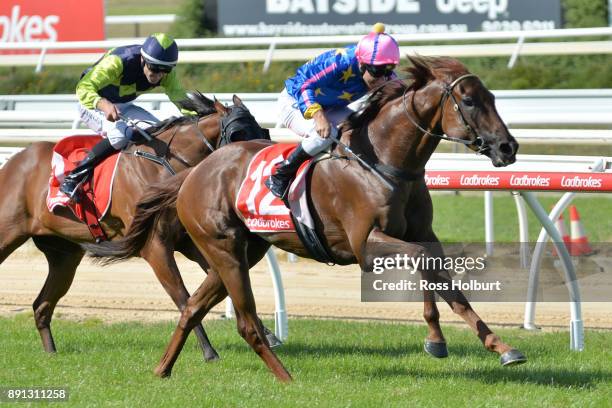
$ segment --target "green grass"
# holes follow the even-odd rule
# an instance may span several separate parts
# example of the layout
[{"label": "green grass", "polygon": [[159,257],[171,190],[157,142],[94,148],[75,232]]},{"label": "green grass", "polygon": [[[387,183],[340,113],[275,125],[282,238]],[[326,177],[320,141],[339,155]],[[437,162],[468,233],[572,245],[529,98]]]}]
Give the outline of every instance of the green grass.
[{"label": "green grass", "polygon": [[192,337],[188,342],[176,365],[171,379],[161,381],[152,374],[173,328],[171,324],[140,325],[135,323],[106,325],[96,321],[81,323],[58,320],[54,324],[59,353],[55,355],[44,355],[30,316],[22,315],[11,319],[1,318],[0,384],[4,386],[65,386],[69,388],[70,401],[62,406],[307,406],[483,406],[606,406],[612,398],[612,371],[609,332],[586,332],[588,349],[580,353],[568,351],[568,333],[529,333],[517,330],[499,330],[504,339],[528,355],[529,363],[509,368],[500,367],[497,356],[486,351],[469,331],[446,327],[445,331],[451,356],[444,360],[432,359],[421,350],[426,331],[425,325],[305,320],[292,320],[289,342],[278,351],[279,356],[295,378],[290,386],[277,383],[259,359],[236,333],[233,322],[219,321],[208,323],[208,331],[222,358],[218,363],[205,365]]},{"label": "green grass", "polygon": [[[469,193],[460,195],[444,194],[436,194],[432,195],[434,206],[434,230],[442,242],[484,242],[484,202],[482,194]],[[576,197],[573,202],[578,208],[586,232],[591,242],[612,242],[612,218],[609,211],[612,206],[612,198],[608,195],[583,194]],[[500,193],[494,194],[495,241],[500,242],[518,242],[518,222],[514,200],[509,193]],[[528,208],[530,242],[535,242],[541,228],[536,218]],[[546,211],[550,211],[553,205],[562,196],[559,194],[542,194],[537,197]],[[565,219],[569,230],[569,218],[566,211]]]}]

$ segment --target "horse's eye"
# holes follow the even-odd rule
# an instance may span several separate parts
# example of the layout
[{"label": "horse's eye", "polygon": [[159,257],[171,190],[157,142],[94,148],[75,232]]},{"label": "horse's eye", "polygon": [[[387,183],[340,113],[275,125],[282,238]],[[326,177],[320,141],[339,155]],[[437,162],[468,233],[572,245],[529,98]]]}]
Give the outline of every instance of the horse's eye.
[{"label": "horse's eye", "polygon": [[462,102],[465,106],[470,107],[474,106],[474,102],[472,98],[470,97],[466,97],[462,99]]}]

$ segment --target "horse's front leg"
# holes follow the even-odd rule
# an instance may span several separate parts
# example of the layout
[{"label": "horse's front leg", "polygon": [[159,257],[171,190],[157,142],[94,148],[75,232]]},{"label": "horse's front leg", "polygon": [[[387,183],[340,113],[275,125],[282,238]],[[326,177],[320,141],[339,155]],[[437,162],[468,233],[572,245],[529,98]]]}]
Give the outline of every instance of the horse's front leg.
[{"label": "horse's front leg", "polygon": [[[392,237],[375,228],[370,234],[366,246],[366,250],[369,256],[393,256],[396,254],[404,254],[416,259],[420,257],[442,255],[442,250],[440,245],[426,245],[410,243]],[[424,290],[423,295],[424,309],[423,316],[428,325],[428,334],[424,342],[424,350],[429,354],[437,358],[443,358],[448,356],[448,352],[445,339],[439,321],[440,315],[436,303],[435,296],[435,292],[431,290]],[[435,277],[436,271],[432,269],[422,269],[421,274],[422,278],[428,282],[435,282]],[[381,244],[388,248],[385,249]],[[389,249],[387,254],[386,249]]]},{"label": "horse's front leg", "polygon": [[[505,366],[524,363],[527,359],[519,350],[515,349],[503,342],[499,336],[492,331],[473,309],[461,290],[453,289],[436,291],[447,302],[453,311],[455,313],[465,320],[470,327],[477,335],[487,350],[500,354],[500,363]],[[443,270],[438,273],[436,277],[436,282],[444,283],[445,287],[452,288],[451,279],[447,271]]]},{"label": "horse's front leg", "polygon": [[[502,342],[500,337],[490,330],[486,324],[473,309],[461,291],[453,289],[437,290],[438,294],[448,303],[453,311],[464,319],[477,335],[488,350],[500,354],[502,365],[520,364],[526,361],[526,357],[521,352]],[[368,238],[366,246],[375,251],[374,245],[385,243],[392,244],[392,252],[405,254],[411,257],[433,258],[443,256],[442,248],[435,236],[431,236],[432,242],[420,244],[409,243],[393,238],[376,229],[374,229]],[[443,337],[435,338],[438,334],[442,336],[438,321],[439,317],[432,293],[424,292],[426,301],[425,310],[430,312],[428,323],[430,323],[430,334],[434,336],[433,340],[443,340]],[[425,280],[441,284],[445,287],[452,288],[450,276],[446,270],[426,270],[420,270]],[[443,353],[447,348],[434,348],[433,352]],[[427,350],[427,340],[426,342],[426,350],[431,353],[431,350]]]}]

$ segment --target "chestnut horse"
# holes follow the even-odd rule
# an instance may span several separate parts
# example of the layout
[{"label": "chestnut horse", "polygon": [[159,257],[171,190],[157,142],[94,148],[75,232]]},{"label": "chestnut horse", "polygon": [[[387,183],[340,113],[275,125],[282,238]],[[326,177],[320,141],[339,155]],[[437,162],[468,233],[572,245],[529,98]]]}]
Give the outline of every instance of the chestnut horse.
[{"label": "chestnut horse", "polygon": [[[49,267],[46,282],[33,304],[35,324],[40,334],[45,352],[55,352],[56,348],[51,331],[51,320],[56,303],[67,293],[85,251],[78,244],[93,240],[88,228],[65,207],[53,214],[47,209],[46,202],[54,143],[40,142],[31,145],[11,158],[0,171],[1,200],[0,205],[0,264],[30,237],[46,257]],[[122,236],[127,226],[131,224],[137,199],[148,189],[148,185],[170,177],[169,169],[133,154],[136,149],[155,154],[166,159],[177,173],[195,165],[210,154],[219,141],[222,127],[221,120],[231,124],[233,134],[226,134],[227,139],[249,140],[243,136],[270,138],[259,126],[238,97],[234,97],[235,107],[227,108],[217,101],[210,100],[199,93],[189,94],[190,99],[183,102],[183,106],[198,113],[198,117],[172,118],[162,122],[147,130],[155,136],[147,145],[133,145],[122,153],[114,184],[111,208],[100,223],[110,239]],[[139,254],[149,263],[162,285],[179,309],[183,309],[189,296],[173,256],[176,249],[207,269],[207,264],[193,245],[174,215],[168,213],[166,223],[159,225]],[[198,323],[196,330],[206,360],[218,359],[216,351],[212,348],[202,326]],[[233,121],[233,111],[240,117]]]},{"label": "chestnut horse", "polygon": [[[518,145],[497,113],[492,93],[457,60],[448,58],[409,57],[412,66],[408,70],[411,82],[391,81],[371,93],[364,109],[344,123],[339,144],[331,154],[337,159],[318,161],[311,172],[311,198],[316,226],[330,255],[339,264],[358,263],[365,272],[379,244],[391,244],[410,256],[443,256],[442,248],[432,228],[432,203],[423,177],[425,165],[442,138],[457,142],[489,157],[495,166],[505,166],[514,162]],[[154,188],[143,196],[137,210],[140,221],[153,218],[159,209],[176,206],[179,219],[210,265],[210,271],[203,283],[190,297],[165,353],[154,372],[161,377],[169,376],[189,333],[211,308],[229,293],[236,310],[238,331],[279,380],[287,381],[292,378],[267,343],[257,314],[249,276],[249,268],[260,260],[271,244],[304,257],[310,257],[295,233],[251,233],[241,218],[235,204],[238,191],[252,157],[270,143],[255,141],[235,144],[214,153],[192,170]],[[526,360],[522,353],[506,344],[481,320],[460,291],[451,289],[437,292],[478,336],[487,350],[498,353],[503,365],[518,364]],[[429,327],[424,350],[436,357],[446,357],[447,351],[433,292],[426,292],[424,298],[424,317]],[[430,282],[449,282],[450,276],[446,270],[421,270],[423,277]],[[147,233],[134,225],[123,240],[144,243],[148,238]],[[346,155],[342,143],[360,156],[369,166]],[[380,181],[381,176],[387,179],[387,184]]]}]

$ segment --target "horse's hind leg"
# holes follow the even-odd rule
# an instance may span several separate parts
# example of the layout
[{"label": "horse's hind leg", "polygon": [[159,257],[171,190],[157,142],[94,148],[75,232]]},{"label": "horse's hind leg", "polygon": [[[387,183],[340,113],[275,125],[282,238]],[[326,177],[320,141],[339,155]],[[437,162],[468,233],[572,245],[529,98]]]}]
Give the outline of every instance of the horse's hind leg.
[{"label": "horse's hind leg", "polygon": [[[202,269],[206,272],[210,268],[206,260],[201,254],[197,248],[189,238],[181,243],[180,248],[178,247],[175,249],[178,250],[189,259],[199,264]],[[279,347],[283,344],[281,340],[276,336],[274,332],[269,329],[264,325],[264,331],[269,344],[273,348]],[[197,325],[194,330],[199,337]]]},{"label": "horse's hind leg", "polygon": [[[189,298],[189,294],[184,284],[174,257],[170,249],[161,243],[158,237],[154,236],[140,254],[152,267],[159,281],[170,296],[180,311],[182,312],[186,306]],[[201,322],[199,322],[195,325],[194,330],[206,361],[214,361],[219,360],[219,355],[211,344]]]},{"label": "horse's hind leg", "polygon": [[160,362],[154,371],[157,376],[166,377],[170,376],[173,367],[185,343],[190,331],[201,322],[207,312],[227,296],[227,292],[222,282],[217,273],[210,268],[208,274],[200,286],[192,295],[188,300],[186,307],[182,311],[181,317],[167,348]]},{"label": "horse's hind leg", "polygon": [[35,323],[40,335],[45,351],[50,352],[57,352],[51,331],[51,321],[55,307],[60,298],[64,296],[70,287],[74,277],[77,266],[79,265],[84,254],[83,250],[76,244],[58,237],[44,236],[33,237],[34,244],[44,253],[49,265],[48,275],[44,285],[33,305]]},{"label": "horse's hind leg", "polygon": [[[233,302],[236,311],[238,332],[265,363],[275,376],[281,381],[286,382],[292,380],[291,376],[278,358],[271,349],[266,338],[262,323],[258,317],[249,275],[249,265],[262,258],[269,246],[265,241],[253,236],[248,239],[242,235],[240,230],[225,230],[226,238],[213,240],[210,238],[204,242],[206,255],[212,254],[216,256],[207,257],[212,266],[219,274]],[[249,251],[248,256],[244,249],[245,243]]]},{"label": "horse's hind leg", "polygon": [[17,230],[8,226],[12,225],[8,222],[2,222],[5,220],[0,220],[0,228],[2,237],[0,239],[0,264],[18,248],[25,243],[30,236],[22,232],[21,230]]}]

